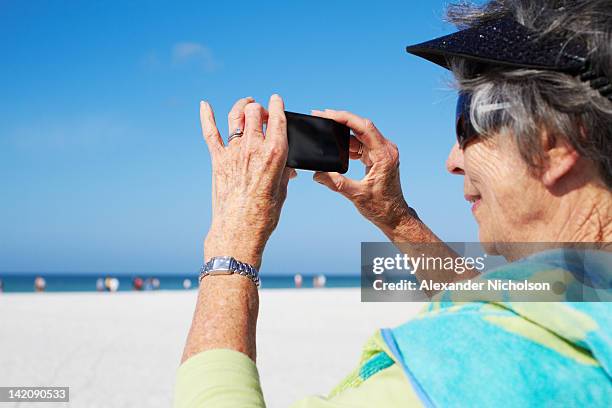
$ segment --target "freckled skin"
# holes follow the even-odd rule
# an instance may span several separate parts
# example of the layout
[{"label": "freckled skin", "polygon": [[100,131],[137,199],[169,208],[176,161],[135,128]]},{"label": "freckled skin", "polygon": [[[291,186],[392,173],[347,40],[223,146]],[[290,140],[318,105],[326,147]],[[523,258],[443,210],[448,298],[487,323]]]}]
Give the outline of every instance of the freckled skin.
[{"label": "freckled skin", "polygon": [[501,137],[484,141],[478,141],[467,146],[464,152],[464,193],[477,195],[481,196],[481,202],[474,214],[475,218],[479,225],[479,238],[481,242],[496,242],[503,241],[526,242],[530,235],[529,227],[531,221],[539,218],[540,209],[532,203],[542,196],[542,187],[538,180],[530,174],[527,165],[521,158],[513,143],[509,142],[509,138]]},{"label": "freckled skin", "polygon": [[[263,250],[267,241],[278,222],[282,206],[286,197],[288,180],[296,176],[295,170],[285,167],[288,147],[283,102],[277,95],[270,98],[268,112],[251,98],[244,98],[237,102],[228,116],[230,129],[244,128],[244,136],[233,140],[228,146],[224,146],[216,126],[212,108],[206,103],[201,103],[200,112],[204,138],[211,154],[212,168],[212,221],[204,246],[205,261],[216,256],[230,256],[260,268]],[[237,275],[207,276],[202,280],[194,314],[183,355],[182,362],[200,352],[215,348],[230,348],[244,353],[252,359],[256,359],[255,335],[259,301],[257,288],[250,279]],[[264,136],[263,125],[267,121],[267,130]]]}]

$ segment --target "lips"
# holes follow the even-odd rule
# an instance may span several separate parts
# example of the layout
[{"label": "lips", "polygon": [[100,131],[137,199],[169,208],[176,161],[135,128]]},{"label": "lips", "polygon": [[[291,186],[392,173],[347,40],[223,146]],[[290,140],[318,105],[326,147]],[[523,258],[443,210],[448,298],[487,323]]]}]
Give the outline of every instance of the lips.
[{"label": "lips", "polygon": [[472,204],[471,211],[475,213],[476,209],[480,206],[481,201],[481,197],[480,195],[472,194],[465,194],[464,196],[466,200]]}]

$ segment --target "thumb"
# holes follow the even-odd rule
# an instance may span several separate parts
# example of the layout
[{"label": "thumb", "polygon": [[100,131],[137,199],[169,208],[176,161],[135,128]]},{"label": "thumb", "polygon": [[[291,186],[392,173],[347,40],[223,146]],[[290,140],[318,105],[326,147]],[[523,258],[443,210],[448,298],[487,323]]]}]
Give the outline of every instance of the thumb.
[{"label": "thumb", "polygon": [[313,180],[328,187],[328,188],[341,194],[350,199],[358,193],[359,189],[359,182],[348,178],[336,172],[316,172],[313,176]]},{"label": "thumb", "polygon": [[297,177],[297,173],[295,169],[287,167],[286,166],[281,177],[281,185],[285,188],[286,188],[290,180]]}]

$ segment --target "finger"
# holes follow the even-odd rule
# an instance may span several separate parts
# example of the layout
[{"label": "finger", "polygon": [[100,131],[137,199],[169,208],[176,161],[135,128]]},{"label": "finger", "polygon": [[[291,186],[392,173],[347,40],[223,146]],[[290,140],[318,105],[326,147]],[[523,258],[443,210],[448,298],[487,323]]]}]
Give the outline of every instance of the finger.
[{"label": "finger", "polygon": [[353,135],[351,135],[349,141],[349,152],[352,152],[357,153],[360,149],[362,145],[362,143]]},{"label": "finger", "polygon": [[281,178],[281,184],[286,187],[289,181],[289,180],[293,179],[297,177],[297,173],[295,169],[287,167],[284,168],[283,174]]},{"label": "finger", "polygon": [[264,132],[263,134],[264,115],[265,115],[263,107],[257,103],[250,103],[245,106],[245,122],[244,137],[246,142],[252,142],[254,141],[259,143],[263,140]]},{"label": "finger", "polygon": [[200,118],[203,136],[210,151],[211,155],[216,154],[217,151],[224,146],[223,141],[218,131],[216,124],[212,107],[206,101],[201,101],[200,106]]},{"label": "finger", "polygon": [[269,115],[266,134],[266,141],[272,144],[276,144],[287,150],[287,130],[286,119],[284,111],[284,103],[282,99],[279,95],[275,94],[270,97],[268,108],[268,115]]},{"label": "finger", "polygon": [[357,160],[361,159],[365,156],[367,156],[365,146],[353,135],[351,135],[349,141],[349,158],[352,160]]},{"label": "finger", "polygon": [[354,197],[360,190],[360,185],[359,181],[348,178],[338,173],[332,172],[316,172],[313,176],[313,180],[326,186],[332,190],[340,193],[348,198]]},{"label": "finger", "polygon": [[[230,136],[234,132],[239,130],[244,132],[245,121],[245,117],[244,110],[246,105],[254,101],[254,98],[250,97],[246,97],[238,100],[233,106],[230,111],[228,115],[228,131],[230,132]],[[240,139],[236,138],[232,140]]]},{"label": "finger", "polygon": [[297,177],[298,175],[297,171],[295,169],[291,168],[289,170],[289,179],[293,179]]},{"label": "finger", "polygon": [[375,149],[384,146],[385,139],[371,121],[349,112],[326,109],[325,111],[315,110],[311,111],[313,115],[330,119],[345,125],[352,129],[357,139],[370,149]]}]

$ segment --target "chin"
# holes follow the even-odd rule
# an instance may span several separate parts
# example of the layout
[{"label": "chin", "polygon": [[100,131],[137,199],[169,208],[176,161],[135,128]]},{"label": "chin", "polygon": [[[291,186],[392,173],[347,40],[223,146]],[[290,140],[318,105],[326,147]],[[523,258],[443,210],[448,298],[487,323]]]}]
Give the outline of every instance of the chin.
[{"label": "chin", "polygon": [[493,239],[493,235],[486,229],[480,226],[479,231],[479,240],[482,246],[485,253],[493,256],[497,255],[501,255],[498,248],[497,241]]},{"label": "chin", "polygon": [[490,240],[482,240],[481,238],[481,244],[485,253],[489,255],[494,256],[501,255],[497,246],[497,243]]}]

